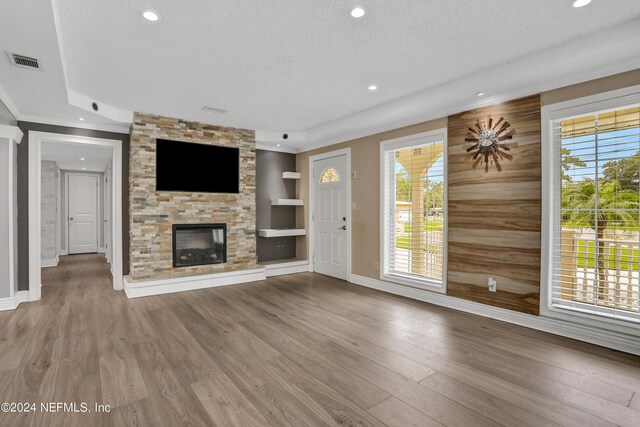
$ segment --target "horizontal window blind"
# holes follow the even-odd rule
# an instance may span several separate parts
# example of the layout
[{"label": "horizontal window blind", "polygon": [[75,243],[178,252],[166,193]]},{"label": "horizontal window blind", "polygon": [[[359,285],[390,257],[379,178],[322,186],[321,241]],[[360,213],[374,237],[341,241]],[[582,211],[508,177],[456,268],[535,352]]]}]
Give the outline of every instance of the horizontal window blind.
[{"label": "horizontal window blind", "polygon": [[553,247],[553,276],[551,305],[588,314],[633,322],[640,322],[639,292],[640,288],[640,231],[639,227],[640,201],[640,107],[634,106],[553,121],[554,180]]},{"label": "horizontal window blind", "polygon": [[403,280],[418,285],[442,286],[443,282],[445,253],[444,229],[445,219],[444,140],[441,136],[427,141],[421,140],[408,141],[401,144],[386,144],[383,149],[383,211],[382,215],[383,227],[383,274],[389,279]]}]

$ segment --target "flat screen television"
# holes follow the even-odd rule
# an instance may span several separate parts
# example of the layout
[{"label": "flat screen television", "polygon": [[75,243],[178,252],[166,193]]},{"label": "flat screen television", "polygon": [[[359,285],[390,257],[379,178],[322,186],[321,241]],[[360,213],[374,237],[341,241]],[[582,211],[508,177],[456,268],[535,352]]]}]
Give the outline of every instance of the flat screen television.
[{"label": "flat screen television", "polygon": [[216,193],[239,193],[239,149],[236,148],[185,142],[156,139],[156,191]]}]

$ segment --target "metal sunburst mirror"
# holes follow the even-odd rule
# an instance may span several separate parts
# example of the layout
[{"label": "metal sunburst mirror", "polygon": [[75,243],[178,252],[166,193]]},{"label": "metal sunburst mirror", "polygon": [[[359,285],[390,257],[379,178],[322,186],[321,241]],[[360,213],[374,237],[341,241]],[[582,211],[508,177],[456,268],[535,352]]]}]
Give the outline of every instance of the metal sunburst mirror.
[{"label": "metal sunburst mirror", "polygon": [[485,164],[485,170],[488,170],[488,166],[491,161],[495,164],[498,170],[501,170],[499,160],[506,158],[510,160],[512,156],[506,153],[511,150],[506,143],[512,139],[512,132],[506,133],[510,125],[506,120],[502,117],[494,123],[493,117],[488,116],[486,123],[482,124],[477,120],[475,126],[467,128],[471,134],[464,140],[473,145],[466,150],[469,152],[475,151],[472,159],[475,160],[474,167],[483,160]]}]

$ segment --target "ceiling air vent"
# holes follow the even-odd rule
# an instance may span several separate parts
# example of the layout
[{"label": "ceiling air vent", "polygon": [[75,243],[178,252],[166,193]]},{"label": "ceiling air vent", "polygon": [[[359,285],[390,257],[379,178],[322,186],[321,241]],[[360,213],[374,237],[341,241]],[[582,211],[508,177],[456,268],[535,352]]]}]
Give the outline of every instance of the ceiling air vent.
[{"label": "ceiling air vent", "polygon": [[38,60],[38,59],[33,58],[8,52],[9,57],[12,64],[18,67],[30,69],[42,70],[42,68]]},{"label": "ceiling air vent", "polygon": [[206,105],[202,107],[202,110],[205,111],[209,112],[222,114],[227,112],[228,110],[220,108],[213,107],[207,106]]}]

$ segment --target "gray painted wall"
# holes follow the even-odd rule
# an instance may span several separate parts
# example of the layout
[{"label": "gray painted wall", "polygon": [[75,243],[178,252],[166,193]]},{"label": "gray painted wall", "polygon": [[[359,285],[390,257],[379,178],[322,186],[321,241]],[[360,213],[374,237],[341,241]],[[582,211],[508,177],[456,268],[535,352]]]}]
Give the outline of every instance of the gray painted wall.
[{"label": "gray painted wall", "polygon": [[[9,274],[11,266],[9,264],[9,252],[10,248],[9,243],[9,212],[5,209],[0,209],[0,298],[5,298],[10,296],[10,289],[8,285],[9,281]],[[13,144],[13,142],[0,137],[0,171],[6,171],[10,161],[13,161],[9,157],[9,144]],[[0,201],[7,201],[9,196],[9,176],[5,173],[0,173]]]},{"label": "gray painted wall", "polygon": [[0,124],[3,125],[10,125],[15,126],[17,122],[16,118],[15,118],[9,110],[1,100],[0,102]]},{"label": "gray painted wall", "polygon": [[18,163],[17,167],[18,173],[17,179],[18,207],[18,290],[28,290],[29,276],[28,267],[28,217],[29,213],[28,204],[28,180],[29,172],[28,167],[29,131],[36,131],[110,139],[117,139],[122,141],[122,225],[123,231],[122,235],[123,243],[123,274],[129,274],[129,181],[129,135],[125,134],[43,124],[18,121],[18,126],[24,134],[23,140],[18,146]]},{"label": "gray painted wall", "polygon": [[41,172],[41,257],[42,261],[51,261],[57,258],[58,253],[57,228],[59,221],[58,202],[60,195],[59,181],[60,171],[55,161],[42,161]]},{"label": "gray painted wall", "polygon": [[[296,208],[291,206],[271,206],[271,198],[295,198],[296,180],[282,179],[282,172],[296,170],[296,158],[295,154],[261,150],[256,150],[256,228],[295,228]],[[296,237],[265,238],[257,237],[257,251],[258,261],[262,262],[282,259],[295,258],[296,252]]]}]

